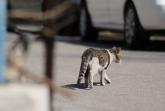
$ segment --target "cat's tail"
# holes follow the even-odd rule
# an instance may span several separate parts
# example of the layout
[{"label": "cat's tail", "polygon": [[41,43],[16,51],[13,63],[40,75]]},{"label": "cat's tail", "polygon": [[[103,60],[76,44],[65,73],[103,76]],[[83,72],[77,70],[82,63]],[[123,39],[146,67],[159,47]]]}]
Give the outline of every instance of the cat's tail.
[{"label": "cat's tail", "polygon": [[77,83],[78,84],[80,84],[81,81],[84,77],[88,67],[89,62],[89,58],[83,57],[82,58],[80,69],[78,78]]}]

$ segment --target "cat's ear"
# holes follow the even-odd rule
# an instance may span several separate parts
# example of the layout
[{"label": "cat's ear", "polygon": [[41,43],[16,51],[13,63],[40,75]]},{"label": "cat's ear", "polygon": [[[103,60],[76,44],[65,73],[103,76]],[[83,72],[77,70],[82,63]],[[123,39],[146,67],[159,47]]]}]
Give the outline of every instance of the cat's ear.
[{"label": "cat's ear", "polygon": [[116,51],[117,47],[113,46],[115,47],[112,47],[113,52]]},{"label": "cat's ear", "polygon": [[120,53],[121,49],[119,46],[118,48],[116,48],[117,53]]},{"label": "cat's ear", "polygon": [[116,51],[116,47],[115,46],[111,48],[110,51],[112,53],[114,53]]},{"label": "cat's ear", "polygon": [[113,48],[112,46],[112,50],[116,50],[118,48],[114,46]]},{"label": "cat's ear", "polygon": [[115,47],[115,46],[110,50],[112,53],[116,53],[119,54],[121,50],[121,48],[119,47]]}]

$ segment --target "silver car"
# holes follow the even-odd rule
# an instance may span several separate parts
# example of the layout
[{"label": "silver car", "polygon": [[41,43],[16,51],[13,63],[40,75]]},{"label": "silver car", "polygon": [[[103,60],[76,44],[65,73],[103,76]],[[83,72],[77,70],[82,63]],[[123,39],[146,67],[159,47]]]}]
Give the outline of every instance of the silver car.
[{"label": "silver car", "polygon": [[110,30],[124,32],[124,39],[127,46],[128,47],[133,47],[141,45],[143,45],[149,40],[149,36],[154,34],[159,35],[165,34],[165,0],[81,0],[80,27],[80,33],[83,41],[84,40],[96,40],[98,30],[96,29],[112,29]]}]

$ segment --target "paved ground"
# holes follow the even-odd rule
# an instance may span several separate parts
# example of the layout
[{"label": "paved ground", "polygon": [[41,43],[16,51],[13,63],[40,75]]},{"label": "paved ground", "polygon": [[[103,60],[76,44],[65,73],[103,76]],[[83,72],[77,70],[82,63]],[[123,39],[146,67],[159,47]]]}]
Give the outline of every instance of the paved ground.
[{"label": "paved ground", "polygon": [[[56,75],[57,73],[56,80],[59,85],[68,87],[74,95],[74,100],[69,100],[60,96],[56,96],[56,107],[57,111],[164,111],[165,109],[165,85],[164,87],[165,81],[165,67],[164,69],[165,63],[165,53],[160,45],[155,44],[151,44],[151,46],[155,45],[155,47],[149,47],[149,50],[145,51],[131,51],[123,49],[122,54],[122,64],[120,65],[115,63],[111,65],[107,72],[110,77],[112,81],[112,84],[104,86],[97,85],[96,84],[92,90],[86,90],[81,87],[79,87],[75,84],[76,82],[80,65],[80,57],[82,53],[86,48],[91,47],[111,48],[114,45],[122,46],[122,43],[118,42],[110,41],[102,41],[95,43],[82,43],[77,40],[66,40],[62,39],[57,41],[57,65],[56,63],[57,68]],[[95,82],[98,82],[98,77],[97,75]],[[153,50],[161,50],[163,51],[155,51]]]},{"label": "paved ground", "polygon": [[[73,99],[69,99],[58,94],[55,97],[55,105],[56,111],[164,111],[165,109],[165,85],[165,53],[164,42],[155,43],[151,43],[147,48],[147,50],[141,51],[134,51],[126,50],[123,46],[122,42],[110,41],[101,41],[93,43],[83,43],[76,39],[62,38],[58,37],[56,44],[56,68],[56,76],[55,78],[58,85],[66,87],[66,89],[70,90],[74,96]],[[112,81],[110,85],[103,86],[95,85],[93,89],[87,90],[80,86],[76,85],[80,64],[81,59],[80,58],[82,53],[86,48],[91,47],[106,48],[110,48],[115,45],[123,47],[122,54],[122,64],[120,65],[115,63],[111,65],[107,72]],[[31,49],[28,60],[27,65],[28,68],[37,73],[42,73],[44,69],[43,65],[43,46],[39,43],[35,44],[30,44]],[[95,76],[95,83],[99,82],[99,76]]]}]

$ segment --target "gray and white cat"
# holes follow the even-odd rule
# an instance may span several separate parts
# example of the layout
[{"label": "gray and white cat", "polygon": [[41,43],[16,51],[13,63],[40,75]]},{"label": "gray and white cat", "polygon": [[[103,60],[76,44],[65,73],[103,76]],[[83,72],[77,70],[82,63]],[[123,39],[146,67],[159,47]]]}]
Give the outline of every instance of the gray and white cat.
[{"label": "gray and white cat", "polygon": [[93,86],[93,79],[94,75],[99,74],[100,74],[100,84],[104,86],[105,84],[105,80],[107,83],[111,83],[111,81],[107,75],[106,71],[107,71],[108,66],[114,61],[114,62],[119,63],[121,62],[120,53],[121,48],[112,47],[114,48],[108,49],[100,49],[90,48],[84,51],[82,55],[82,59],[80,69],[78,78],[77,83],[78,84],[80,84],[82,79],[84,78],[85,80],[85,87],[88,88],[92,88]]}]

